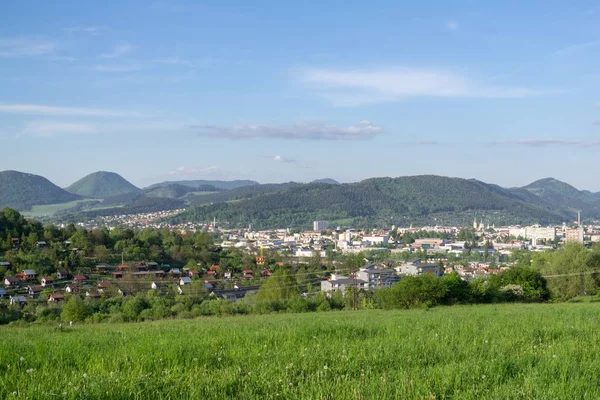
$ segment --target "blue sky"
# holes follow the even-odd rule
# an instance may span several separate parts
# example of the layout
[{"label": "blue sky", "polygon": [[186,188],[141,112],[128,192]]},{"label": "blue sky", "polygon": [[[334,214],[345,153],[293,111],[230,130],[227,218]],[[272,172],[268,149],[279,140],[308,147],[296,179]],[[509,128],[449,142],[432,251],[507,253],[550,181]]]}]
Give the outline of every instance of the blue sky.
[{"label": "blue sky", "polygon": [[433,174],[474,178],[506,186],[522,185],[550,175],[584,189],[600,191],[600,182],[593,178],[600,147],[600,6],[597,2],[491,2],[305,1],[181,1],[55,2],[10,0],[0,3],[0,163],[0,170],[11,169],[40,174],[63,187],[96,170],[116,171],[140,187],[162,180],[197,179],[253,179],[262,182],[307,181],[328,176],[347,183],[370,177]]}]

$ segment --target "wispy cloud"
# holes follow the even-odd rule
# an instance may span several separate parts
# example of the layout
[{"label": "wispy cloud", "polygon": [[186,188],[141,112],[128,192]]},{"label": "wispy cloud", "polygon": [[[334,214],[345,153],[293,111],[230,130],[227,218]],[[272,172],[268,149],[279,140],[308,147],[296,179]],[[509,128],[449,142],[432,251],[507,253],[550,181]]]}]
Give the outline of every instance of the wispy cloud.
[{"label": "wispy cloud", "polygon": [[72,34],[79,33],[95,34],[100,32],[106,30],[107,28],[100,26],[72,26],[74,27],[69,27],[61,29],[64,31]]},{"label": "wispy cloud", "polygon": [[11,57],[28,57],[49,55],[55,52],[57,48],[57,42],[42,38],[37,38],[19,37],[17,38],[0,38],[0,57],[10,58]]},{"label": "wispy cloud", "polygon": [[305,83],[319,91],[321,95],[332,101],[335,105],[352,106],[364,104],[396,101],[412,97],[464,97],[487,98],[515,98],[529,96],[537,93],[529,89],[520,87],[490,86],[451,72],[440,70],[397,67],[395,68],[347,70],[319,69],[308,69],[300,77]]},{"label": "wispy cloud", "polygon": [[32,121],[27,123],[25,127],[21,132],[19,136],[52,137],[62,135],[77,135],[92,134],[97,132],[97,128],[91,124],[53,121]]},{"label": "wispy cloud", "polygon": [[276,155],[272,157],[273,161],[277,162],[290,163],[294,163],[297,161],[294,159],[292,159],[284,157],[280,155]]},{"label": "wispy cloud", "polygon": [[112,110],[88,108],[66,107],[53,106],[30,104],[0,104],[0,113],[21,114],[59,116],[86,117],[139,117],[140,113]]},{"label": "wispy cloud", "polygon": [[92,70],[102,72],[131,72],[143,70],[142,69],[141,65],[137,64],[125,65],[110,65],[100,64],[92,67]]},{"label": "wispy cloud", "polygon": [[114,46],[111,51],[104,53],[99,56],[102,58],[109,59],[121,57],[127,54],[132,50],[132,46],[130,44],[126,43],[121,43],[119,44]]},{"label": "wispy cloud", "polygon": [[174,176],[191,176],[189,175],[201,176],[212,175],[218,172],[218,167],[214,165],[207,167],[189,167],[181,166],[175,169],[168,172],[167,175]]},{"label": "wispy cloud", "polygon": [[455,31],[459,30],[460,26],[459,25],[456,21],[448,21],[446,24],[446,28],[452,31]]},{"label": "wispy cloud", "polygon": [[557,146],[580,146],[584,147],[589,146],[596,146],[600,145],[600,140],[578,139],[545,138],[526,138],[524,139],[520,139],[509,141],[501,141],[491,142],[491,144],[513,144],[534,147]]},{"label": "wispy cloud", "polygon": [[558,50],[553,53],[554,56],[561,56],[568,55],[598,46],[600,46],[600,40],[595,40],[576,44],[565,47]]},{"label": "wispy cloud", "polygon": [[152,60],[153,63],[162,64],[172,65],[176,65],[191,66],[192,64],[191,60],[184,59],[177,57],[171,57],[169,58],[164,58],[156,59]]},{"label": "wispy cloud", "polygon": [[237,125],[228,127],[224,126],[208,125],[193,125],[189,126],[200,134],[217,138],[236,139],[249,139],[260,138],[283,139],[329,140],[358,140],[371,138],[383,132],[383,127],[373,125],[370,121],[365,120],[347,127],[342,127],[320,123],[300,123],[288,126],[262,125]]}]

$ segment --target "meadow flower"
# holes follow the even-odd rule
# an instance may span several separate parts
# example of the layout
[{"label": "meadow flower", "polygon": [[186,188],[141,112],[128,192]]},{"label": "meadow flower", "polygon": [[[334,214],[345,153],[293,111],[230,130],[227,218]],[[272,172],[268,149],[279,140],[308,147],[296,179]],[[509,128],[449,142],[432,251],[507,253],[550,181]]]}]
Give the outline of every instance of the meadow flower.
[{"label": "meadow flower", "polygon": [[25,361],[25,358],[24,357],[20,357],[19,361],[21,362]]},{"label": "meadow flower", "polygon": [[555,354],[551,357],[555,359],[556,357],[557,359],[557,355]]},{"label": "meadow flower", "polygon": [[12,393],[13,396],[17,396],[18,393],[15,391],[13,392]]},{"label": "meadow flower", "polygon": [[33,373],[34,369],[32,368],[29,369],[28,370],[27,368],[26,373],[30,374]]},{"label": "meadow flower", "polygon": [[219,363],[221,360],[220,356],[218,359]]},{"label": "meadow flower", "polygon": [[293,387],[293,383],[291,382],[289,382],[288,385],[289,388],[292,388]]},{"label": "meadow flower", "polygon": [[328,368],[328,367],[326,364],[324,367],[324,370],[327,370]]},{"label": "meadow flower", "polygon": [[81,376],[83,376],[83,378],[88,378],[88,377],[87,373],[85,373]]}]

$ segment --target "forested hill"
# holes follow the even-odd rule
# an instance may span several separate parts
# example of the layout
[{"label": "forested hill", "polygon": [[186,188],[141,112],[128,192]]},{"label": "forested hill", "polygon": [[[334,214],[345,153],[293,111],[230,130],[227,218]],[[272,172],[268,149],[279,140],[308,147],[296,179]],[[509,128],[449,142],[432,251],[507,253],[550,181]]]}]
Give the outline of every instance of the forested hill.
[{"label": "forested hill", "polygon": [[561,222],[573,218],[565,211],[552,207],[552,203],[540,201],[535,204],[527,201],[527,196],[516,194],[507,189],[474,180],[427,175],[395,178],[374,178],[351,184],[325,184],[321,183],[295,184],[270,192],[260,192],[257,186],[251,195],[241,196],[236,201],[198,205],[174,218],[173,222],[193,221],[198,222],[210,221],[215,218],[232,226],[242,226],[251,223],[256,227],[307,227],[315,220],[322,219],[334,222],[339,221],[349,224],[387,225],[421,221],[436,221],[440,223],[465,223],[475,215],[487,216],[489,221],[496,224],[534,222],[542,223]]},{"label": "forested hill", "polygon": [[99,198],[101,199],[128,193],[136,193],[142,191],[126,180],[118,174],[111,172],[99,171],[88,175],[74,183],[65,189],[68,191],[75,194],[91,198]]},{"label": "forested hill", "polygon": [[28,210],[34,205],[52,204],[68,202],[82,198],[78,195],[67,192],[54,184],[44,177],[32,174],[9,170],[0,172],[0,208],[5,207],[9,207],[20,210]]}]

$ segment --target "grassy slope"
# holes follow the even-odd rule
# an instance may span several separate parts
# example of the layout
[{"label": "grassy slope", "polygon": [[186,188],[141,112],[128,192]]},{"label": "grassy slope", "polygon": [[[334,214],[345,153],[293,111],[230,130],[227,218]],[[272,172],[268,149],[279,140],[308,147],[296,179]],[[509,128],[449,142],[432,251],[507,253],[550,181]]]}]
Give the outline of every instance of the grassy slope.
[{"label": "grassy slope", "polygon": [[600,399],[600,357],[596,350],[600,340],[597,330],[598,303],[582,304],[474,306],[437,308],[432,310],[343,312],[257,316],[170,321],[137,324],[78,326],[60,331],[49,327],[2,328],[0,346],[0,398],[6,398],[14,391],[17,398],[209,398],[297,398],[326,399],[367,398],[480,399],[561,398]]},{"label": "grassy slope", "polygon": [[58,212],[66,210],[70,208],[74,207],[80,203],[92,202],[96,199],[87,199],[83,200],[78,200],[65,203],[44,205],[34,205],[31,210],[23,212],[22,213],[25,217],[29,217],[52,216]]}]

